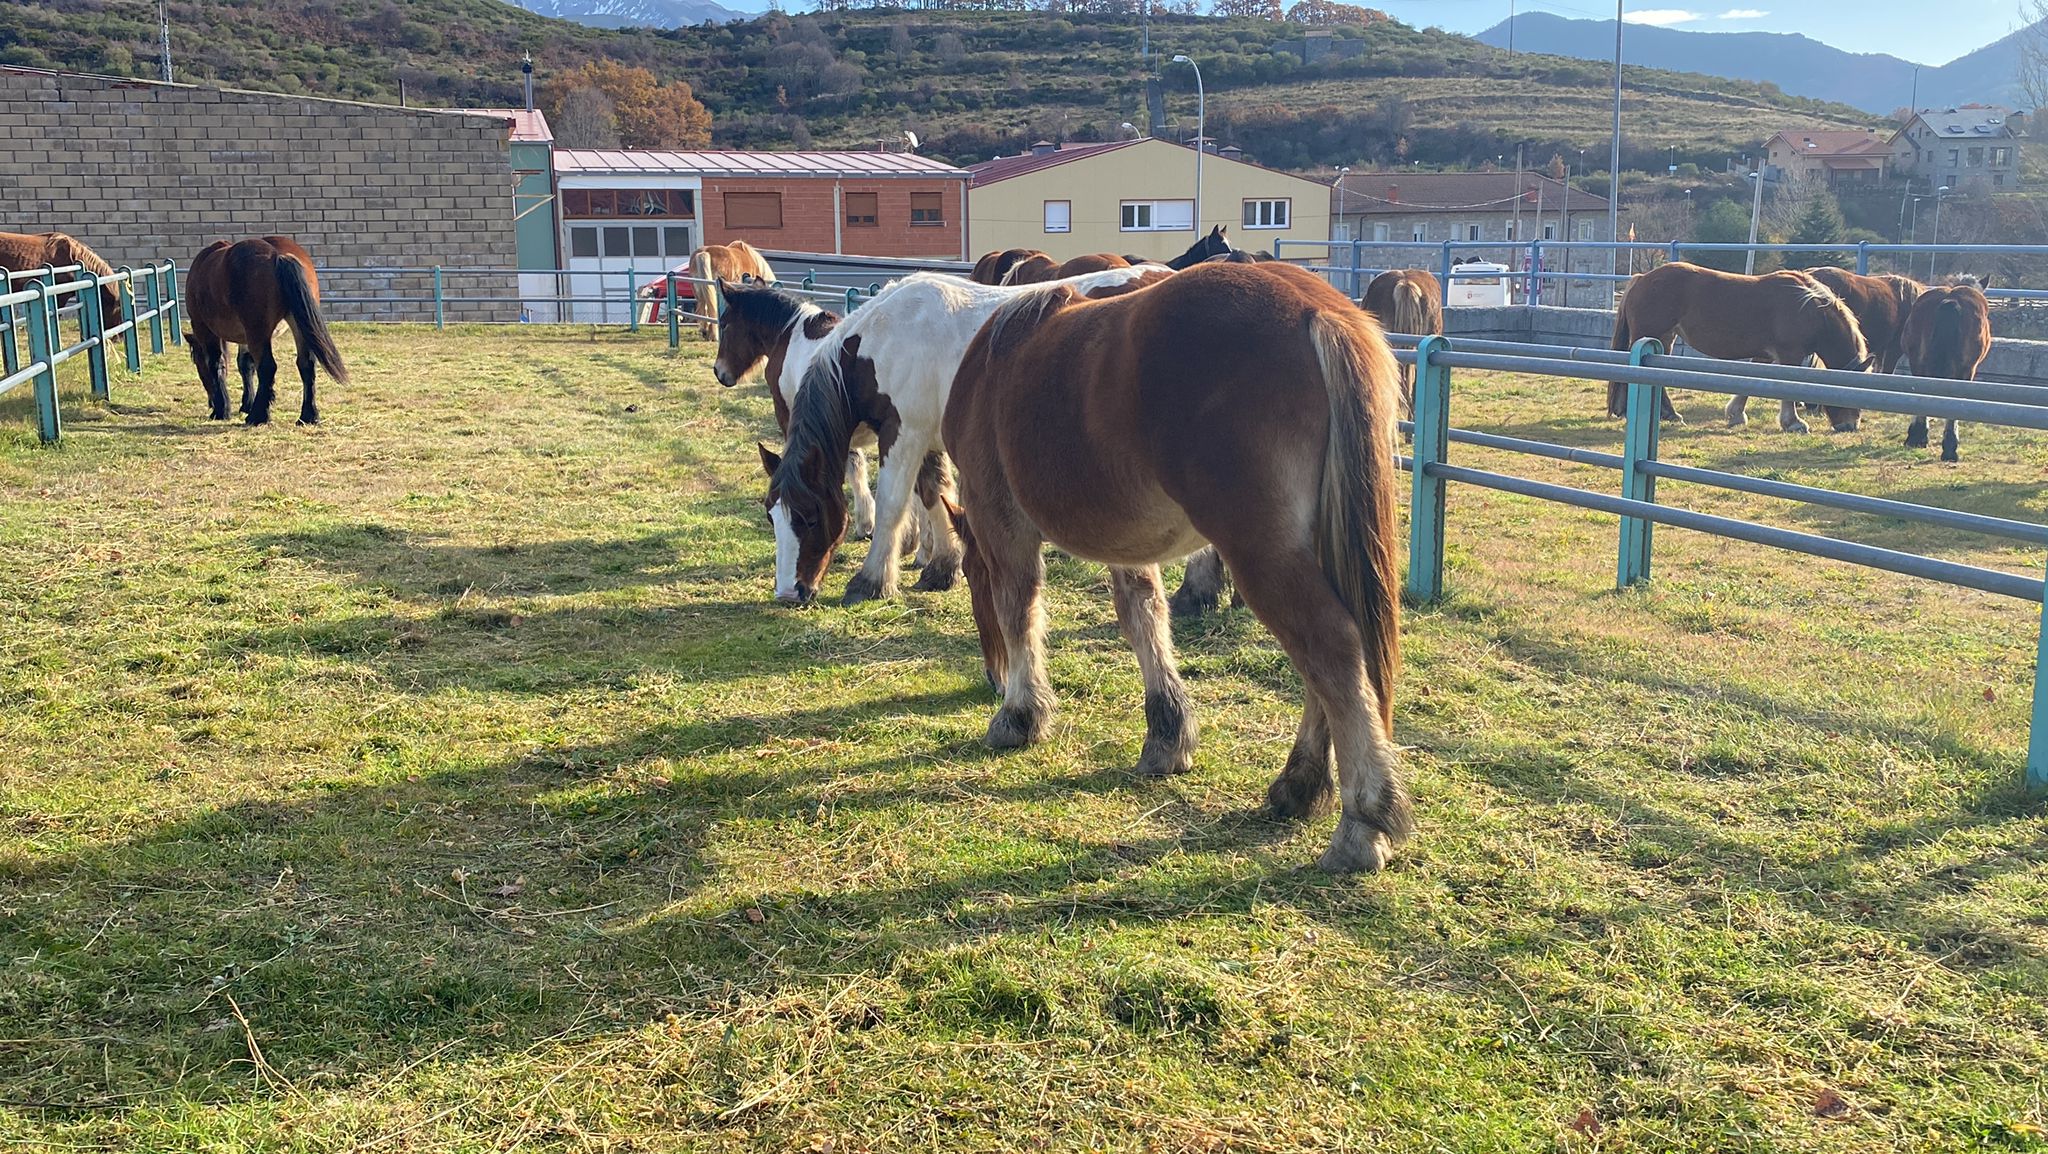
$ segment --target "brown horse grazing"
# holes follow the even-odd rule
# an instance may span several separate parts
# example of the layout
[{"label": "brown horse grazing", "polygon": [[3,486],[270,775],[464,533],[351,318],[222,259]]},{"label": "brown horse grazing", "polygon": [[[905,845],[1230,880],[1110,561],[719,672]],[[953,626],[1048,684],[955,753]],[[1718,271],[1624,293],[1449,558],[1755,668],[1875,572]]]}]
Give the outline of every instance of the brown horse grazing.
[{"label": "brown horse grazing", "polygon": [[[1867,276],[1830,266],[1801,270],[1830,289],[1845,302],[1857,320],[1877,372],[1890,374],[1901,357],[1901,341],[1906,317],[1924,286],[1908,277],[1895,274]],[[1839,432],[1855,431],[1860,425],[1860,409],[1831,406],[1823,407],[1832,428]],[[1737,397],[1731,404],[1739,402],[1746,405],[1747,397]]]},{"label": "brown horse grazing", "polygon": [[1217,225],[1179,256],[1163,262],[1146,258],[1108,253],[1088,254],[1060,263],[1041,253],[1015,265],[1000,283],[1008,285],[1036,284],[1096,272],[1145,264],[1162,264],[1175,271],[1184,270],[1204,261],[1233,252],[1227,238],[1227,226]]},{"label": "brown horse grazing", "polygon": [[1035,252],[1013,264],[997,283],[1004,286],[1038,284],[1059,278],[1062,265],[1045,253]]},{"label": "brown horse grazing", "polygon": [[[1916,376],[1972,381],[1990,349],[1992,338],[1986,297],[1973,279],[1959,277],[1957,284],[1925,287],[1906,319],[1902,341],[1905,362]],[[1904,443],[1907,447],[1924,448],[1928,443],[1928,418],[1919,415],[1912,420]],[[1946,420],[1940,458],[1950,463],[1959,460],[1956,421]]]},{"label": "brown horse grazing", "polygon": [[989,677],[1004,686],[1004,701],[985,738],[993,748],[1021,747],[1042,737],[1053,702],[1043,663],[1042,543],[1109,564],[1120,629],[1135,651],[1146,688],[1147,734],[1138,772],[1168,775],[1189,769],[1197,735],[1174,659],[1157,565],[1211,540],[1237,573],[1243,596],[1283,646],[1305,683],[1305,706],[1295,745],[1267,799],[1280,815],[1304,815],[1329,801],[1333,747],[1343,814],[1321,865],[1330,870],[1377,869],[1414,825],[1390,733],[1399,642],[1392,434],[1397,400],[1394,360],[1375,322],[1317,276],[1290,265],[1199,266],[1138,293],[1092,302],[1065,286],[1006,305],[983,326],[960,365],[944,418],[944,441],[955,454],[972,545],[965,560]]},{"label": "brown horse grazing", "polygon": [[1006,276],[1015,265],[1032,256],[1045,256],[1041,251],[1024,248],[991,251],[980,258],[969,278],[975,283],[993,286],[1003,284]]},{"label": "brown horse grazing", "polygon": [[720,315],[721,305],[718,286],[720,281],[774,283],[777,279],[772,268],[760,252],[743,240],[702,246],[693,252],[689,264],[689,275],[694,283],[698,315],[712,319],[698,321],[697,326],[700,339],[711,339],[716,331],[716,318]]},{"label": "brown horse grazing", "polygon": [[[1692,348],[1706,357],[1796,365],[1816,356],[1827,368],[1866,371],[1873,361],[1853,314],[1838,296],[1805,273],[1785,270],[1754,277],[1727,273],[1684,262],[1670,262],[1638,277],[1629,285],[1619,309],[1610,347],[1626,352],[1638,338],[1657,337],[1669,351],[1673,335],[1681,335]],[[1611,415],[1625,416],[1626,385],[1610,381],[1607,399]],[[1779,422],[1785,431],[1807,432],[1790,402],[1784,402]],[[1726,411],[1731,426],[1744,423],[1742,397],[1729,401]],[[1662,417],[1681,421],[1666,392],[1662,405]]]},{"label": "brown horse grazing", "polygon": [[[32,272],[46,267],[59,268],[75,265],[99,277],[112,277],[116,272],[88,246],[67,234],[60,232],[25,234],[0,232],[0,270],[11,272]],[[109,326],[120,323],[124,317],[118,285],[103,285],[100,290],[103,322]],[[0,284],[0,296],[14,287]]]},{"label": "brown horse grazing", "polygon": [[[236,242],[218,241],[201,251],[188,269],[182,305],[191,327],[188,337],[191,355],[209,399],[211,419],[224,420],[228,417],[223,361],[226,342],[240,346],[237,360],[243,382],[242,407],[249,425],[267,423],[273,401],[277,365],[271,341],[280,322],[291,326],[297,348],[297,363],[303,386],[300,424],[318,423],[314,369],[316,362],[338,382],[347,383],[348,374],[319,309],[318,282],[310,254],[289,237],[273,236]],[[251,395],[251,367],[258,383]]]},{"label": "brown horse grazing", "polygon": [[[1420,268],[1383,271],[1369,282],[1361,300],[1361,306],[1373,314],[1387,331],[1417,336],[1441,335],[1443,331],[1442,286],[1434,275]],[[1412,366],[1402,365],[1400,369],[1404,415],[1412,419],[1413,409]]]}]

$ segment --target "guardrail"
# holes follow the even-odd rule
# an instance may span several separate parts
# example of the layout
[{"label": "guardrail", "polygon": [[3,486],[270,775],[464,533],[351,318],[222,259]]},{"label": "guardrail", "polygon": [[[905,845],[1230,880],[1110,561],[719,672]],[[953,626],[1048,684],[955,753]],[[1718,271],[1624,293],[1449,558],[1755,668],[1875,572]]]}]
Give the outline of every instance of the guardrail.
[{"label": "guardrail", "polygon": [[[1874,269],[1912,273],[1922,255],[1929,261],[1926,279],[1933,279],[1941,255],[1986,255],[1996,257],[2048,257],[2048,245],[1838,243],[1834,244],[1760,244],[1676,241],[1656,242],[1572,240],[1486,241],[1326,241],[1283,239],[1274,241],[1275,255],[1288,260],[1287,250],[1324,252],[1328,264],[1307,264],[1357,299],[1370,278],[1389,268],[1422,267],[1417,264],[1388,264],[1365,259],[1367,253],[1427,252],[1431,258],[1426,262],[1442,283],[1447,306],[1452,280],[1500,277],[1498,272],[1459,272],[1456,253],[1501,255],[1510,268],[1508,279],[1521,285],[1521,303],[1568,303],[1570,284],[1625,284],[1634,274],[1568,268],[1573,253],[1609,252],[1630,260],[1637,252],[1670,261],[1701,253],[1807,253],[1828,255],[1832,260],[1851,260],[1854,272],[1869,275]],[[2022,301],[2048,300],[2048,290],[1995,288],[1986,290],[1987,297]],[[1891,269],[1879,269],[1880,259],[1888,257]],[[1553,288],[1560,300],[1544,300]],[[1558,259],[1546,263],[1546,253]],[[1339,253],[1349,260],[1338,264]]]},{"label": "guardrail", "polygon": [[[1617,587],[1625,589],[1650,580],[1655,526],[1660,524],[1924,578],[2036,603],[2048,603],[2048,574],[2017,574],[1675,507],[1658,501],[1659,479],[1892,517],[2048,547],[2048,526],[1670,463],[1658,459],[1662,391],[1666,387],[1947,418],[2048,431],[2048,389],[1895,375],[1873,379],[1871,374],[1665,355],[1657,340],[1642,339],[1628,353],[1531,345],[1394,336],[1398,359],[1414,365],[1413,456],[1402,459],[1413,480],[1408,595],[1425,602],[1443,595],[1447,486],[1456,482],[1618,515]],[[1451,372],[1454,367],[1623,383],[1627,389],[1623,453],[1613,454],[1454,427],[1450,424]],[[1453,442],[1611,469],[1621,475],[1618,495],[1452,464],[1448,458]],[[2029,743],[2024,779],[2028,789],[2048,790],[2048,622],[2044,622],[2038,643]]]},{"label": "guardrail", "polygon": [[[105,277],[75,265],[9,272],[0,281],[8,291],[0,294],[0,396],[26,383],[33,387],[38,435],[45,445],[59,442],[63,433],[56,372],[59,366],[81,355],[86,356],[92,394],[103,401],[110,398],[108,349],[119,340],[129,373],[141,372],[141,333],[147,328],[151,354],[162,354],[166,344],[182,345],[176,266],[168,261],[136,269],[124,267]],[[123,319],[110,325],[101,291],[111,285],[117,290]],[[67,342],[60,322],[67,316],[77,323],[78,340]]]}]

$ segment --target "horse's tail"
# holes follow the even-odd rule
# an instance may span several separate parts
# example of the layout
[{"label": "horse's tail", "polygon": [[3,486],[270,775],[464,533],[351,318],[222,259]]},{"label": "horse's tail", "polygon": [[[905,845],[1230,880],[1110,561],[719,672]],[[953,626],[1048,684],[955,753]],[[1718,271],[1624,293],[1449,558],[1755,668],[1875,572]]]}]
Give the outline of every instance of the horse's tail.
[{"label": "horse's tail", "polygon": [[319,308],[317,297],[308,278],[305,266],[295,257],[279,256],[275,258],[275,271],[280,295],[290,324],[301,349],[310,352],[314,358],[337,382],[347,383],[348,373]]},{"label": "horse's tail", "polygon": [[[1399,580],[1394,493],[1397,477],[1393,456],[1395,360],[1375,324],[1365,313],[1323,313],[1309,320],[1310,332],[1331,407],[1314,538],[1321,567],[1361,631],[1366,679],[1375,696],[1383,731],[1391,738],[1396,677],[1399,664]],[[1408,825],[1405,798],[1390,804],[1391,831]]]},{"label": "horse's tail", "polygon": [[[1623,299],[1617,306],[1615,323],[1610,344],[1612,350],[1625,352],[1631,350],[1633,343],[1633,335],[1630,323],[1627,297],[1625,293]],[[1626,412],[1626,385],[1621,382],[1610,381],[1608,385],[1609,413],[1614,416],[1624,416]]]},{"label": "horse's tail", "polygon": [[1926,351],[1930,365],[1917,367],[1922,375],[1960,376],[1953,372],[1953,366],[1967,360],[1963,352],[1965,319],[1962,304],[1952,296],[1941,301],[1935,311],[1930,327]]},{"label": "horse's tail", "polygon": [[[717,287],[717,279],[708,248],[699,248],[690,257],[688,274],[693,283],[697,314],[715,318],[719,315],[721,304]],[[713,322],[699,321],[701,336],[701,328]]]}]

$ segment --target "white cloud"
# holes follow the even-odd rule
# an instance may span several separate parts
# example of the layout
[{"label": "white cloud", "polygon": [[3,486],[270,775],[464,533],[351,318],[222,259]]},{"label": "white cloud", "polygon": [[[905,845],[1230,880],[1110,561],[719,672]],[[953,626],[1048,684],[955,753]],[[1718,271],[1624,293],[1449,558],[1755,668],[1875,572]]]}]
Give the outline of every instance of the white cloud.
[{"label": "white cloud", "polygon": [[1770,15],[1769,11],[1749,8],[1737,8],[1728,10],[1718,15],[1715,19],[1724,20],[1751,20],[1764,18]]},{"label": "white cloud", "polygon": [[1698,21],[1704,18],[1702,14],[1694,11],[1681,9],[1644,9],[1626,13],[1623,17],[1624,23],[1658,26],[1668,26]]}]

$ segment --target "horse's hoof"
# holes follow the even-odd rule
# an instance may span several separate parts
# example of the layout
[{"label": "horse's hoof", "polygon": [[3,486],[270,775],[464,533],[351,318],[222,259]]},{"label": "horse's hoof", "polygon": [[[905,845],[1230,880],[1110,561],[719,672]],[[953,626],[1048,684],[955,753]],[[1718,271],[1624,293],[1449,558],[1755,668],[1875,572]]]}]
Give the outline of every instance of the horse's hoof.
[{"label": "horse's hoof", "polygon": [[1329,846],[1318,862],[1318,869],[1332,873],[1375,872],[1383,867],[1392,854],[1392,846],[1384,834],[1362,822],[1342,817]]},{"label": "horse's hoof", "polygon": [[1001,750],[1021,748],[1036,742],[1041,735],[1044,723],[1042,716],[1034,715],[1020,708],[1006,705],[992,718],[984,740],[990,748]]},{"label": "horse's hoof", "polygon": [[1949,463],[1955,463],[1959,462],[1959,455],[1957,451],[1952,449],[1944,449],[1940,455],[1940,460]]},{"label": "horse's hoof", "polygon": [[865,601],[886,599],[894,596],[894,591],[886,587],[881,583],[862,574],[857,574],[849,581],[842,598],[842,606],[853,606]]},{"label": "horse's hoof", "polygon": [[1192,768],[1192,753],[1184,750],[1156,751],[1149,744],[1133,771],[1137,777],[1162,778],[1188,773]]},{"label": "horse's hoof", "polygon": [[297,422],[301,426],[317,426],[321,422],[318,414],[312,415],[302,415]]},{"label": "horse's hoof", "polygon": [[1781,425],[1781,431],[1793,434],[1805,434],[1810,432],[1810,428],[1803,420],[1795,420],[1789,423]]},{"label": "horse's hoof", "polygon": [[1851,422],[1832,424],[1831,428],[1834,432],[1844,434],[1857,432],[1860,428],[1860,422],[1853,421]]},{"label": "horse's hoof", "polygon": [[1269,787],[1267,797],[1268,810],[1276,818],[1290,821],[1310,818],[1326,810],[1335,794],[1327,763],[1318,769],[1299,767],[1291,758],[1288,765]]},{"label": "horse's hoof", "polygon": [[1747,426],[1747,417],[1738,416],[1727,419],[1726,424],[1728,428],[1740,428]]},{"label": "horse's hoof", "polygon": [[1175,593],[1169,600],[1169,609],[1172,616],[1182,618],[1197,618],[1213,612],[1217,609],[1219,601],[1218,595],[1192,592],[1184,588]]},{"label": "horse's hoof", "polygon": [[256,426],[266,424],[270,421],[267,414],[255,413],[252,412],[246,416],[245,423],[249,426]]},{"label": "horse's hoof", "polygon": [[918,580],[913,586],[913,590],[923,592],[941,592],[950,590],[955,586],[959,571],[959,562],[957,558],[939,560],[927,566]]},{"label": "horse's hoof", "polygon": [[1922,432],[1909,432],[1903,443],[1906,448],[1925,448],[1928,443],[1926,434]]}]

